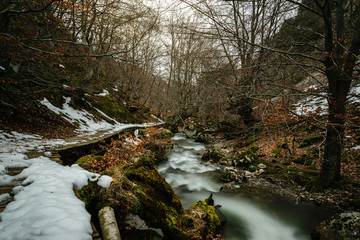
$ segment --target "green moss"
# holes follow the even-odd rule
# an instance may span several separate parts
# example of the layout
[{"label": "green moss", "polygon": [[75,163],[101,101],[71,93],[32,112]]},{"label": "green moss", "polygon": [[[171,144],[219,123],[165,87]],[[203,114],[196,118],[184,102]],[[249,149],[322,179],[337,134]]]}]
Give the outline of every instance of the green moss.
[{"label": "green moss", "polygon": [[139,214],[147,223],[150,226],[162,229],[167,236],[171,236],[175,239],[187,239],[187,234],[183,232],[180,225],[181,221],[181,217],[184,213],[180,199],[175,193],[172,188],[158,172],[155,164],[153,160],[149,158],[143,158],[134,164],[124,167],[123,171],[129,180],[136,183],[136,187],[132,187],[132,192],[138,199],[140,203],[135,205],[135,209]]},{"label": "green moss", "polygon": [[226,120],[218,123],[217,131],[219,132],[228,133],[236,133],[240,131],[241,129],[240,124],[237,122]]},{"label": "green moss", "polygon": [[194,220],[192,217],[184,215],[186,216],[182,217],[181,221],[182,225],[186,228],[193,228],[194,226],[195,221]]},{"label": "green moss", "polygon": [[105,200],[101,198],[101,194],[100,193],[103,189],[99,186],[98,186],[96,182],[88,182],[88,185],[83,187],[82,189],[78,190],[78,194],[79,194],[81,200],[85,203],[85,207],[88,209],[90,208],[93,210],[98,211],[102,208],[106,206],[110,206],[110,203]]},{"label": "green moss", "polygon": [[247,169],[251,172],[255,172],[257,169],[258,171],[258,167],[254,165],[252,165]]},{"label": "green moss", "polygon": [[173,137],[174,135],[174,133],[167,129],[162,129],[162,132],[160,134],[156,135],[156,138],[159,139],[168,139]]},{"label": "green moss", "polygon": [[196,142],[204,143],[208,143],[209,141],[209,140],[206,135],[207,134],[205,134],[201,132],[200,133],[196,133],[195,138],[194,138]]},{"label": "green moss", "polygon": [[206,128],[204,124],[198,123],[195,125],[195,128],[196,134],[204,132],[205,128]]},{"label": "green moss", "polygon": [[258,155],[249,149],[249,150],[241,152],[240,154],[236,155],[233,159],[233,165],[237,167],[244,167],[244,168],[248,167],[253,164],[258,163],[259,163],[259,160]]},{"label": "green moss", "polygon": [[253,152],[255,152],[259,150],[259,147],[255,145],[253,145],[248,149],[251,150]]},{"label": "green moss", "polygon": [[360,159],[360,153],[353,152],[352,154],[353,156],[354,161],[359,161]]},{"label": "green moss", "polygon": [[102,158],[102,156],[98,155],[88,155],[84,156],[78,159],[75,163],[76,164],[81,165],[79,166],[85,167],[85,168],[90,166],[92,162],[96,161],[100,161]]},{"label": "green moss", "polygon": [[291,165],[290,167],[282,167],[277,165],[278,166],[271,167],[270,165],[262,175],[262,177],[270,177],[279,180],[285,181],[291,183],[296,183],[300,185],[305,187],[310,190],[315,188],[314,186],[318,183],[316,182],[317,178],[317,172],[302,170],[299,166],[295,165]]},{"label": "green moss", "polygon": [[141,207],[141,203],[139,199],[136,197],[134,197],[135,204],[130,208],[130,213],[135,214],[133,215],[138,215],[140,212]]},{"label": "green moss", "polygon": [[[109,116],[111,116],[120,122],[135,122],[141,120],[139,119],[138,119],[136,114],[131,113],[122,103],[123,101],[114,96],[110,93],[110,94],[106,96],[100,97],[97,100],[97,102],[93,103],[93,107],[94,106]],[[99,114],[99,112],[93,108],[87,110],[91,111],[90,112],[98,116],[111,123],[113,120],[107,118],[101,114]]]},{"label": "green moss", "polygon": [[217,162],[226,157],[225,156],[222,152],[221,152],[213,148],[210,148],[203,154],[202,159],[204,161],[209,161],[211,160]]},{"label": "green moss", "polygon": [[307,155],[309,154],[304,154],[300,156],[301,157],[295,158],[293,159],[292,162],[300,164],[307,166],[312,165],[313,161],[313,159],[312,159]]},{"label": "green moss", "polygon": [[301,147],[306,147],[318,142],[319,142],[324,139],[323,136],[319,135],[314,135],[316,136],[311,136],[302,140],[299,146],[299,147],[303,148]]},{"label": "green moss", "polygon": [[223,172],[220,176],[220,180],[224,181],[230,177],[232,173],[231,171],[227,171]]},{"label": "green moss", "polygon": [[221,225],[221,223],[217,214],[216,215],[215,207],[213,206],[208,205],[205,201],[201,200],[199,200],[196,204],[191,207],[191,209],[199,209],[203,210],[207,213],[206,220],[210,230],[214,233],[216,233],[219,229]]},{"label": "green moss", "polygon": [[274,157],[278,158],[282,157],[282,154],[281,154],[284,149],[289,149],[288,143],[286,142],[278,142],[276,148],[273,149],[271,153],[272,153]]},{"label": "green moss", "polygon": [[258,135],[254,134],[256,135],[249,135],[243,140],[238,141],[237,145],[235,146],[240,148],[248,146],[259,140],[261,137],[262,136]]}]

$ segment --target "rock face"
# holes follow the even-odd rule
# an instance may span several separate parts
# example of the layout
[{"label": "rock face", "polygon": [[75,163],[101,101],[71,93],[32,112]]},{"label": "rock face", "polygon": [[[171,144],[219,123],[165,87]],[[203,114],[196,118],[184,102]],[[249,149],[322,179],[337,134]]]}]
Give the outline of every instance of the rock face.
[{"label": "rock face", "polygon": [[312,240],[353,240],[360,239],[360,212],[349,212],[347,213],[343,213],[336,215],[329,219],[321,223],[316,228],[311,235]]}]

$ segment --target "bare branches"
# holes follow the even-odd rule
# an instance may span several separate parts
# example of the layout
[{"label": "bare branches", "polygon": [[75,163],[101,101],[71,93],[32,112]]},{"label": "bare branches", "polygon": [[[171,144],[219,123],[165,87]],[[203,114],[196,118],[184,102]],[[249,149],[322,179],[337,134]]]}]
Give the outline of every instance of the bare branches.
[{"label": "bare branches", "polygon": [[16,5],[14,4],[10,4],[10,6],[6,9],[0,12],[0,14],[6,13],[11,14],[23,14],[34,13],[38,13],[46,10],[55,2],[60,2],[64,0],[51,0],[45,5],[41,7],[36,9],[32,9],[30,8],[26,10],[12,10],[14,9]]}]

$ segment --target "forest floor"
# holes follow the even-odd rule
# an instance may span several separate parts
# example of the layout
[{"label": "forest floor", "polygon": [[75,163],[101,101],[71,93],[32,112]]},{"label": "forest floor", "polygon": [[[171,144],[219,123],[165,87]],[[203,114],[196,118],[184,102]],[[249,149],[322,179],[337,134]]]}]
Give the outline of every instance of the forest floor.
[{"label": "forest floor", "polygon": [[[225,178],[224,191],[244,191],[248,193],[262,191],[270,194],[279,195],[295,202],[302,201],[311,202],[318,205],[343,209],[360,209],[360,163],[359,134],[353,129],[347,129],[344,144],[345,148],[341,163],[341,172],[342,180],[331,188],[324,189],[318,179],[321,167],[326,132],[323,127],[301,120],[300,121],[288,121],[288,127],[284,124],[268,126],[258,123],[257,130],[250,134],[246,132],[239,135],[233,135],[238,130],[229,128],[224,132],[214,132],[205,137],[209,143],[209,156],[207,164],[215,164],[223,169],[224,174],[238,176],[231,178]],[[241,190],[235,188],[241,184]]]}]

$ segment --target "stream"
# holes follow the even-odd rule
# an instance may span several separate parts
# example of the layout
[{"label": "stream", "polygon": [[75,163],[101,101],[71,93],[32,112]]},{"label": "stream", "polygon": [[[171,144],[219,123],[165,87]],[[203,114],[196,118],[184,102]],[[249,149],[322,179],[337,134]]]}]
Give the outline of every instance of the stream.
[{"label": "stream", "polygon": [[309,204],[292,204],[280,199],[265,199],[260,196],[253,198],[220,192],[220,188],[223,183],[218,180],[218,169],[213,166],[206,166],[201,163],[201,154],[206,150],[206,146],[191,139],[186,137],[185,133],[176,133],[172,140],[178,145],[167,153],[168,160],[161,163],[158,167],[159,172],[174,189],[181,199],[184,208],[188,208],[194,204],[199,200],[204,200],[212,193],[216,204],[221,204],[221,211],[225,216],[227,220],[223,230],[222,234],[226,240],[311,240],[310,234],[317,224],[330,215],[328,210]]}]

